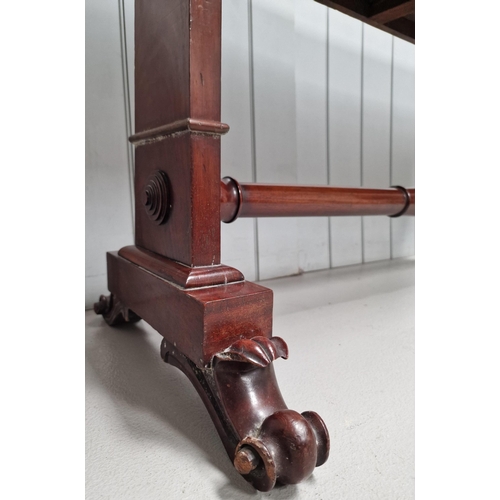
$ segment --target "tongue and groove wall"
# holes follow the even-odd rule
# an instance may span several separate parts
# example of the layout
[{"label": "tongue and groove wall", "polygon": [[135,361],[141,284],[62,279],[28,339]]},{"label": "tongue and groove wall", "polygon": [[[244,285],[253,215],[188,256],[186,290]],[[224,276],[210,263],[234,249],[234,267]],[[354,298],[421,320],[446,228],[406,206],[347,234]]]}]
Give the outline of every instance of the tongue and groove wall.
[{"label": "tongue and groove wall", "polygon": [[[322,185],[382,187],[398,184],[414,186],[414,46],[310,0],[232,0],[223,2],[222,121],[230,125],[230,132],[222,138],[222,173],[244,182],[293,183]],[[90,307],[100,294],[106,291],[105,252],[133,243],[133,151],[126,138],[134,131],[134,101],[133,0],[86,0],[86,306]],[[408,256],[414,254],[414,218],[390,219],[386,217],[349,217],[342,218],[242,219],[222,227],[222,261],[241,270],[249,280],[266,279],[328,268]]]}]

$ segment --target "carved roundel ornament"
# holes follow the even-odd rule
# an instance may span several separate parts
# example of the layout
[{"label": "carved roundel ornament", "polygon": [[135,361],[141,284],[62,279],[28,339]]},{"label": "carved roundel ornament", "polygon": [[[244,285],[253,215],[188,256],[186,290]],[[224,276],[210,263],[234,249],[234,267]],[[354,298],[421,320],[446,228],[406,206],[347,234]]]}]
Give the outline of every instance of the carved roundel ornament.
[{"label": "carved roundel ornament", "polygon": [[150,177],[147,182],[143,195],[143,203],[149,218],[157,224],[160,225],[166,222],[169,212],[170,207],[169,186],[168,178],[165,172],[161,171],[155,171]]}]

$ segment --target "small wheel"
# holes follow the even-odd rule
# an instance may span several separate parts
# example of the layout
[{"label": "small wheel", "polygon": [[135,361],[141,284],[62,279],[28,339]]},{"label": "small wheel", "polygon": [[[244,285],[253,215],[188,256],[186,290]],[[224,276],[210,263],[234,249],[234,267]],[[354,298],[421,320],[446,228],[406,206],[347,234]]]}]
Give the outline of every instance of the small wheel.
[{"label": "small wheel", "polygon": [[138,315],[128,308],[114,295],[110,294],[109,296],[101,295],[98,302],[94,303],[94,310],[96,314],[101,314],[108,325],[113,326],[128,323],[134,323],[140,321],[141,319]]}]

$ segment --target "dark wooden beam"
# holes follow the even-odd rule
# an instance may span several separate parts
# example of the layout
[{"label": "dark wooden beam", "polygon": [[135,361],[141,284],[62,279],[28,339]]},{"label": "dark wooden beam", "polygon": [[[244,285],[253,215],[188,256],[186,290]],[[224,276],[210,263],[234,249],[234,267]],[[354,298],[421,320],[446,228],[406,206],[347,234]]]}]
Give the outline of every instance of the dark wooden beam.
[{"label": "dark wooden beam", "polygon": [[382,24],[386,24],[390,22],[407,16],[415,12],[415,0],[406,1],[396,0],[383,0],[372,5],[370,16],[371,20]]},{"label": "dark wooden beam", "polygon": [[385,25],[387,31],[391,33],[397,33],[399,37],[415,43],[415,23],[410,20],[406,18],[401,18],[390,22]]},{"label": "dark wooden beam", "polygon": [[[402,17],[399,19],[393,16],[399,15],[400,11],[395,11],[388,16],[388,18],[394,17],[394,20],[385,20],[386,24],[371,17],[379,14],[382,15],[382,12],[374,9],[378,8],[382,9],[382,5],[385,5],[386,9],[393,9],[404,4],[411,3],[404,0],[384,0],[376,3],[372,3],[367,0],[314,0],[319,3],[334,9],[393,35],[411,43],[415,43],[415,23],[411,20],[412,12],[406,14],[411,18]],[[404,12],[408,7],[400,7]],[[415,8],[413,5],[413,12]]]}]

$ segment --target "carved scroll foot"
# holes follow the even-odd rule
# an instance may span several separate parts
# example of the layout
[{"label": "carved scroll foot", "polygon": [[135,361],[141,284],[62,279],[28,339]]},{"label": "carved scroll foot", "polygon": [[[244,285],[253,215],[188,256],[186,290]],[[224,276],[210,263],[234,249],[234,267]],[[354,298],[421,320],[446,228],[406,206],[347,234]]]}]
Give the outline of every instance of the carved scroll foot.
[{"label": "carved scroll foot", "polygon": [[162,341],[161,354],[165,361],[179,368],[189,377],[208,409],[229,456],[238,472],[258,490],[269,491],[277,484],[295,484],[308,477],[316,467],[326,462],[329,452],[329,435],[323,420],[314,412],[305,412],[301,414],[287,408],[278,387],[272,363],[278,357],[288,358],[288,348],[281,338],[254,337],[239,340],[228,348],[214,356],[210,365],[202,370],[166,341]]},{"label": "carved scroll foot", "polygon": [[123,305],[120,301],[114,294],[110,294],[109,296],[101,295],[98,302],[94,303],[94,310],[96,314],[102,315],[106,322],[111,326],[127,323],[134,323],[140,321],[141,319],[138,315]]}]

